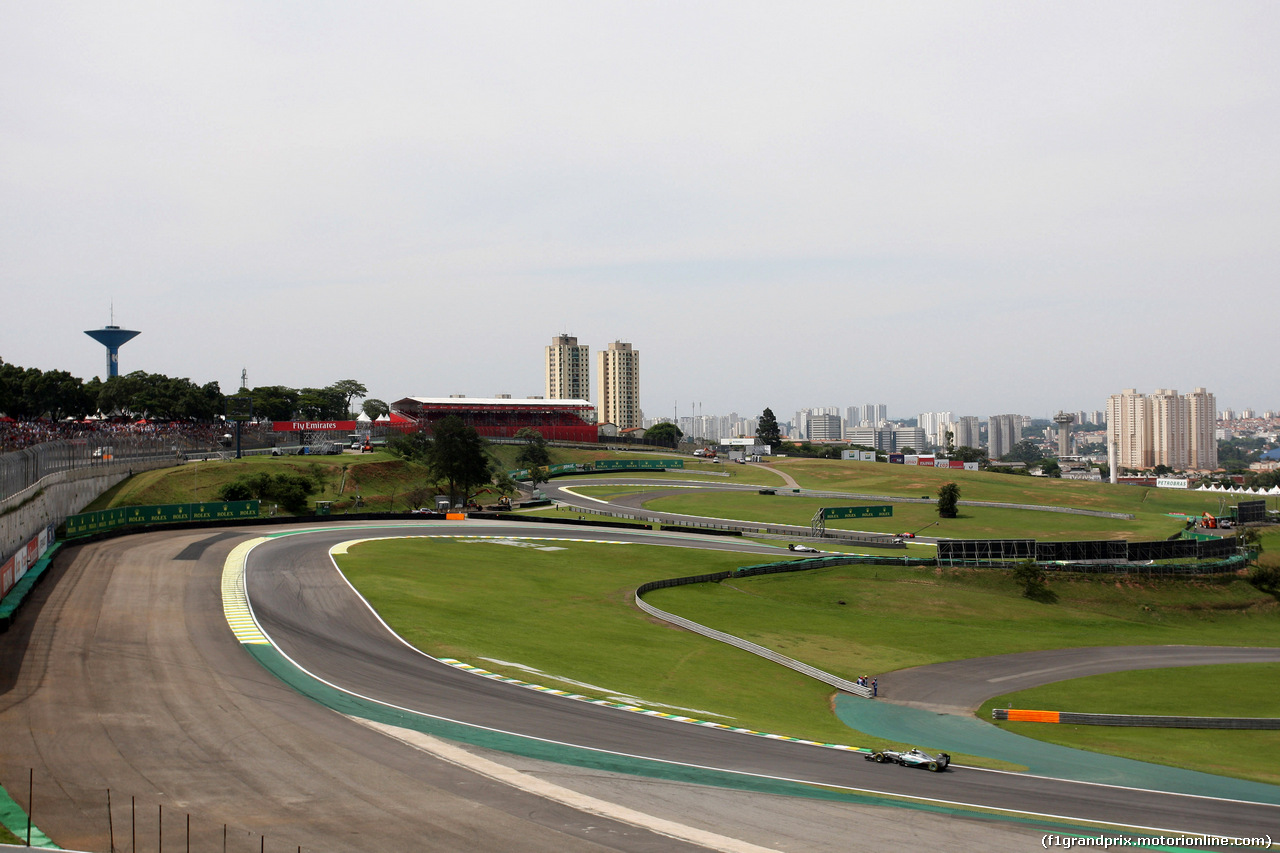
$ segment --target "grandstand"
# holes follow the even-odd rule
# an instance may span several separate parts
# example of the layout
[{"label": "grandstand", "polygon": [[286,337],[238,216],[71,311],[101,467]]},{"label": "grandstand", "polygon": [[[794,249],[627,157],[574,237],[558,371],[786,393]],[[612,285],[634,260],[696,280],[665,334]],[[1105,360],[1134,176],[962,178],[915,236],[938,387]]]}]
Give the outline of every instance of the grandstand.
[{"label": "grandstand", "polygon": [[406,397],[391,404],[390,422],[378,423],[406,433],[423,429],[430,431],[436,422],[450,415],[456,415],[483,437],[492,439],[513,438],[520,429],[528,427],[537,430],[546,440],[596,443],[598,439],[594,406],[586,400],[566,399],[530,399],[449,397],[444,398]]}]

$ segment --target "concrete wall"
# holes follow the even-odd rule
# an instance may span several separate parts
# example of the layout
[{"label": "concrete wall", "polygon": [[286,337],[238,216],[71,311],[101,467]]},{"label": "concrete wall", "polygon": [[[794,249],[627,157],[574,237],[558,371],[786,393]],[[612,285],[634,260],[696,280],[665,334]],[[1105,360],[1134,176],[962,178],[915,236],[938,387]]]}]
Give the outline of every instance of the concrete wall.
[{"label": "concrete wall", "polygon": [[105,491],[137,472],[181,464],[176,458],[170,456],[143,460],[133,460],[51,473],[32,486],[0,502],[0,562],[4,561],[49,524],[60,525],[68,516],[79,512]]}]

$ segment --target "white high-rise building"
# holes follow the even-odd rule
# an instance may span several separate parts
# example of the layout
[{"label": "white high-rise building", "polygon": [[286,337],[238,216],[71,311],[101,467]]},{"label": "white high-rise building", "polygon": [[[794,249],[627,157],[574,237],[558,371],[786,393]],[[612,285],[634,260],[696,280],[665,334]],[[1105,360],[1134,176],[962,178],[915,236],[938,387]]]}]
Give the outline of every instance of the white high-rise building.
[{"label": "white high-rise building", "polygon": [[598,352],[597,371],[597,395],[596,404],[599,421],[615,424],[620,430],[641,426],[639,367],[639,352],[633,349],[631,343],[615,342],[609,344],[607,350]]},{"label": "white high-rise building", "polygon": [[576,337],[563,334],[553,338],[552,344],[546,347],[546,399],[566,399],[589,400],[589,346],[579,345]]},{"label": "white high-rise building", "polygon": [[952,412],[932,412],[930,413],[922,413],[917,416],[917,426],[924,430],[927,443],[936,446],[946,446],[944,424],[949,424],[953,419]]},{"label": "white high-rise building", "polygon": [[1106,412],[1109,449],[1113,452],[1117,469],[1147,470],[1158,465],[1165,465],[1176,470],[1214,470],[1218,466],[1214,396],[1203,388],[1196,388],[1191,394],[1181,396],[1173,389],[1159,389],[1147,397],[1130,388],[1109,398]]}]

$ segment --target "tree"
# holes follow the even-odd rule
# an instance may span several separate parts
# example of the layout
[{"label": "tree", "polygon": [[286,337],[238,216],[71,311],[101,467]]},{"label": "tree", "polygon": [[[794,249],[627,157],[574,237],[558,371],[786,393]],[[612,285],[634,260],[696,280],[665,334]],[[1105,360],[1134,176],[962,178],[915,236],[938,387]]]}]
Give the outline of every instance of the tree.
[{"label": "tree", "polygon": [[546,441],[538,430],[529,427],[525,427],[516,432],[514,438],[524,442],[516,455],[515,462],[518,467],[532,469],[549,465],[550,457]]},{"label": "tree", "polygon": [[951,482],[939,487],[937,508],[940,518],[956,518],[960,489],[956,483]]},{"label": "tree", "polygon": [[321,389],[311,388],[300,389],[298,400],[298,406],[299,412],[303,417],[314,420],[342,419],[349,414],[347,410],[347,399],[342,392],[333,386],[329,386]]},{"label": "tree", "polygon": [[345,379],[334,383],[331,388],[343,395],[344,399],[344,414],[348,415],[351,414],[351,403],[354,398],[363,398],[367,395],[367,390],[366,386],[355,380],[349,379]]},{"label": "tree", "polygon": [[1061,478],[1062,474],[1060,464],[1057,459],[1046,459],[1041,464],[1040,469],[1043,475],[1050,478]]},{"label": "tree", "polygon": [[646,430],[645,439],[659,444],[663,444],[674,448],[683,436],[683,433],[675,423],[664,422],[655,425]]},{"label": "tree", "polygon": [[407,461],[420,463],[426,460],[431,443],[431,437],[423,430],[407,434],[397,432],[388,439],[386,446],[388,452]]},{"label": "tree", "polygon": [[376,398],[369,398],[364,401],[361,408],[364,414],[371,420],[376,420],[380,417],[389,414],[390,410],[389,405],[385,402]]},{"label": "tree", "polygon": [[954,434],[952,430],[945,430],[945,449],[949,457],[954,450]]},{"label": "tree", "polygon": [[426,453],[425,460],[435,478],[447,485],[451,503],[457,505],[469,499],[476,488],[489,483],[492,476],[492,464],[487,451],[487,443],[480,437],[475,428],[467,425],[456,415],[450,415],[434,424],[433,436]]},{"label": "tree", "polygon": [[1023,587],[1023,597],[1044,603],[1054,603],[1057,599],[1056,594],[1047,587],[1047,575],[1043,568],[1031,559],[1018,562],[1012,571],[1014,579]]},{"label": "tree", "polygon": [[781,443],[781,433],[776,417],[771,408],[766,407],[759,418],[756,431],[756,438],[759,443],[769,446],[770,450]]},{"label": "tree", "polygon": [[916,450],[909,446],[905,446],[899,451],[905,455],[916,455]]},{"label": "tree", "polygon": [[1008,453],[1001,457],[1001,461],[1012,462],[1020,462],[1030,465],[1040,461],[1044,456],[1043,452],[1035,442],[1029,439],[1024,439],[1013,446]]},{"label": "tree", "polygon": [[296,390],[282,386],[263,386],[252,389],[251,395],[253,399],[254,411],[255,416],[274,421],[285,421],[293,419],[298,410],[299,395]]},{"label": "tree", "polygon": [[968,462],[976,462],[983,463],[987,461],[987,454],[980,449],[967,446],[961,446],[951,451],[951,458],[959,461]]}]

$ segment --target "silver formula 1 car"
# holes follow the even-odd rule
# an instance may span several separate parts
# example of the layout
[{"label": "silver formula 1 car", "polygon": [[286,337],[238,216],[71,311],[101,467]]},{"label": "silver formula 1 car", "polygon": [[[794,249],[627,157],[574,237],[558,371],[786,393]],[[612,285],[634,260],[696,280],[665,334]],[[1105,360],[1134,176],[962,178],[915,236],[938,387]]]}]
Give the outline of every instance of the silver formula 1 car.
[{"label": "silver formula 1 car", "polygon": [[887,750],[874,752],[864,755],[865,760],[881,763],[894,763],[901,766],[914,767],[922,767],[935,772],[941,772],[949,766],[951,758],[949,754],[940,751],[936,756],[914,748],[908,751],[900,752]]}]

